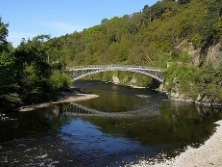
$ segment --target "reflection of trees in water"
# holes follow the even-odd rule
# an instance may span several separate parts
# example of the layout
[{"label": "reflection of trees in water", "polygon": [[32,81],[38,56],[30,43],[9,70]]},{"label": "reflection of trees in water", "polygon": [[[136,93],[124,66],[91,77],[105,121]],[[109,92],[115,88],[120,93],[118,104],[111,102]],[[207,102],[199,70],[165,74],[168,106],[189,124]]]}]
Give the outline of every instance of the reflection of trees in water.
[{"label": "reflection of trees in water", "polygon": [[180,110],[183,109],[187,109],[188,113],[194,113],[198,114],[200,120],[213,119],[219,119],[221,116],[222,107],[220,106],[214,106],[208,107],[200,105],[195,105],[190,103],[174,101],[171,101],[171,108],[175,109],[174,110],[173,114],[172,112],[172,117],[176,117],[180,114]]},{"label": "reflection of trees in water", "polygon": [[205,120],[197,111],[197,109],[195,105],[186,104],[182,103],[171,103],[168,101],[163,101],[160,105],[160,114],[153,116],[127,117],[106,118],[96,117],[84,117],[84,119],[97,126],[101,127],[101,131],[105,133],[109,133],[113,135],[120,135],[124,137],[132,139],[137,140],[146,145],[179,144],[185,145],[188,144],[194,146],[198,146],[207,140],[214,131],[215,125],[212,123],[216,120],[220,118],[220,116]]},{"label": "reflection of trees in water", "polygon": [[51,127],[50,128],[50,123],[46,117],[45,112],[42,112],[42,110],[37,110],[35,111],[31,112],[17,113],[9,113],[12,114],[16,114],[13,116],[17,118],[15,119],[17,120],[11,121],[0,122],[2,123],[0,127],[1,134],[0,135],[0,141],[7,141],[15,139],[25,139],[34,138],[46,135]]},{"label": "reflection of trees in water", "polygon": [[132,108],[133,104],[136,104],[137,102],[137,100],[135,98],[124,95],[118,94],[114,91],[111,95],[110,93],[109,96],[103,95],[102,98],[95,98],[90,100],[78,102],[78,104],[85,105],[83,106],[87,106],[90,108],[94,108],[101,111],[112,112],[121,112],[129,110]]},{"label": "reflection of trees in water", "polygon": [[71,118],[68,119],[66,115],[62,114],[63,105],[54,105],[47,108],[42,109],[38,109],[34,111],[19,113],[8,113],[9,117],[14,118],[15,116],[16,120],[1,121],[0,124],[0,142],[3,141],[3,142],[21,138],[25,139],[43,137],[41,136],[46,136],[53,133],[57,133],[58,128],[71,121]]}]

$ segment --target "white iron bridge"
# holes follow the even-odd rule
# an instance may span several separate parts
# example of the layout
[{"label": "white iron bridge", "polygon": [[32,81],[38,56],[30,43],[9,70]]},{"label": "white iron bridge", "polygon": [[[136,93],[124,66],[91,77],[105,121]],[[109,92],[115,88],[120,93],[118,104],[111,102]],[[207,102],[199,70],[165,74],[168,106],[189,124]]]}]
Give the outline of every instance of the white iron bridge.
[{"label": "white iron bridge", "polygon": [[164,74],[164,69],[151,67],[144,66],[126,65],[92,65],[88,66],[80,66],[70,67],[66,67],[65,71],[67,74],[72,76],[73,80],[74,81],[82,78],[86,76],[92,75],[98,73],[109,71],[125,71],[137,73],[141,74],[146,75],[157,80],[162,83],[163,82]]}]

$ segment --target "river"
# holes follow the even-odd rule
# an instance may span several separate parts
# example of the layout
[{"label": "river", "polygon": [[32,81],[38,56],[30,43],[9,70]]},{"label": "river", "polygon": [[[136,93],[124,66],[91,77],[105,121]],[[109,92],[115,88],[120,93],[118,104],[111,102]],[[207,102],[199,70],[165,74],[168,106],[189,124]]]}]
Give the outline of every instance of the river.
[{"label": "river", "polygon": [[0,120],[0,166],[60,166],[103,167],[107,166],[114,167],[136,162],[140,159],[157,159],[161,161],[164,158],[171,158],[184,151],[187,146],[198,147],[206,141],[212,135],[215,130],[215,126],[214,122],[222,118],[219,111],[207,108],[199,108],[192,104],[174,102],[170,101],[165,94],[150,90],[144,89],[136,89],[125,86],[119,86],[111,83],[98,81],[79,81],[74,84],[75,87],[80,88],[82,92],[93,93],[99,95],[99,97],[85,101],[81,101],[77,103],[67,103],[37,110],[29,112],[16,112],[10,111],[6,113],[7,120]]}]

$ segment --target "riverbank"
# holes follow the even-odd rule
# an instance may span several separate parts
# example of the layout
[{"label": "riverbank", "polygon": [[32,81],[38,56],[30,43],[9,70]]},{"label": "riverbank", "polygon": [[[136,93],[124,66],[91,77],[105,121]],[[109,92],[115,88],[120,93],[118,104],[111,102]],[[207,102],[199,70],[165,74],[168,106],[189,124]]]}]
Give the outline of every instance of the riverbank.
[{"label": "riverbank", "polygon": [[203,145],[196,149],[189,146],[186,150],[186,151],[177,156],[173,159],[167,160],[162,161],[164,162],[158,162],[158,160],[156,160],[156,162],[144,160],[140,160],[138,164],[130,165],[126,165],[126,167],[150,167],[152,166],[159,167],[206,167],[213,166],[218,167],[222,165],[222,120],[219,121],[215,123],[219,126],[217,126],[216,131],[210,138],[210,139],[206,141]]},{"label": "riverbank", "polygon": [[19,110],[21,112],[31,111],[36,109],[39,108],[43,108],[48,107],[52,105],[63,103],[74,102],[85,100],[88,100],[89,99],[98,97],[98,95],[93,94],[77,93],[64,93],[66,92],[62,93],[62,97],[57,100],[58,101],[43,103],[37,104],[25,106],[20,107]]}]

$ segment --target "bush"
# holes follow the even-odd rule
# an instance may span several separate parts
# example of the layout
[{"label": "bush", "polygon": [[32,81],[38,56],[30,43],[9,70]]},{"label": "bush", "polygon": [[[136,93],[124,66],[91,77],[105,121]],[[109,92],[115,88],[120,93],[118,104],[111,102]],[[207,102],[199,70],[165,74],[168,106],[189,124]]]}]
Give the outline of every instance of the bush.
[{"label": "bush", "polygon": [[200,92],[202,92],[209,96],[209,97],[222,99],[222,84],[221,86],[222,78],[222,72],[221,74],[222,67],[220,66],[217,68],[216,68],[211,64],[209,64],[204,66],[199,69],[196,75],[196,84],[198,85],[199,91]]},{"label": "bush", "polygon": [[[195,74],[197,69],[196,69],[192,66],[189,65],[185,63],[172,63],[170,67],[167,69],[165,78],[165,82],[168,83],[169,87],[169,90],[173,90],[174,91],[178,90],[179,92],[184,94],[190,97],[196,97],[198,93],[197,88],[197,86],[195,82]],[[175,82],[177,82],[177,86],[176,84]]]},{"label": "bush", "polygon": [[69,88],[72,84],[71,78],[59,72],[55,71],[51,74],[51,75],[48,81],[48,83],[50,90],[55,91],[57,91],[63,89]]}]

